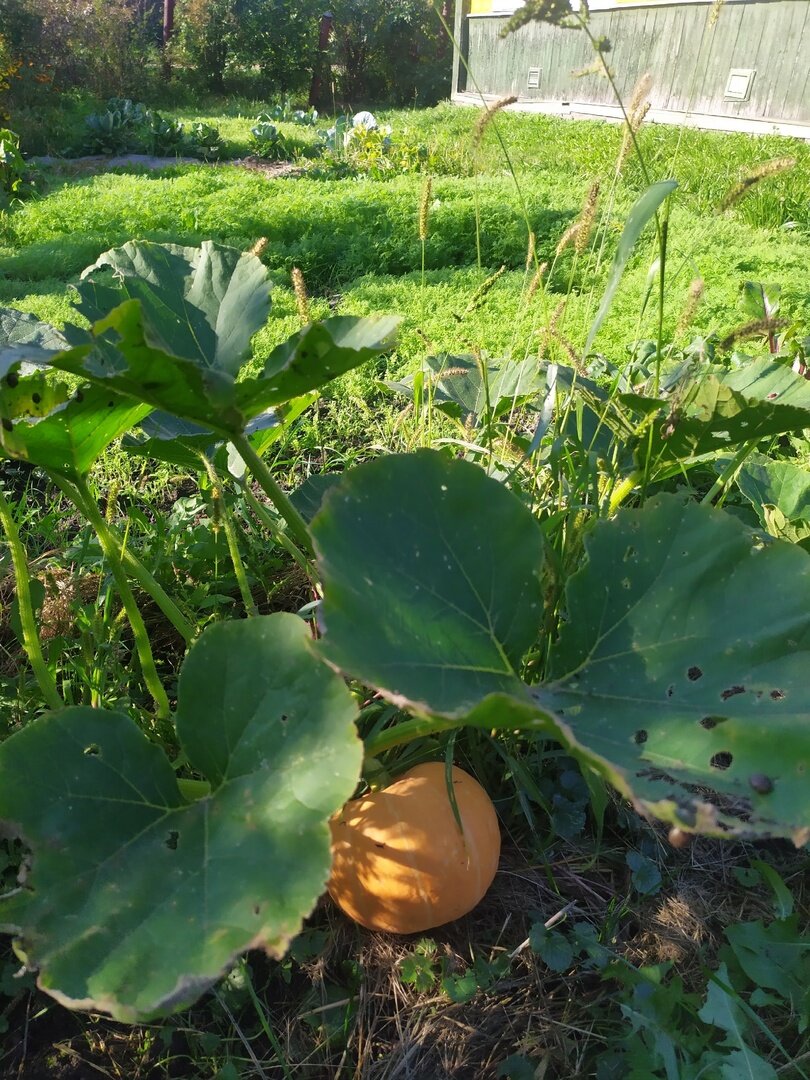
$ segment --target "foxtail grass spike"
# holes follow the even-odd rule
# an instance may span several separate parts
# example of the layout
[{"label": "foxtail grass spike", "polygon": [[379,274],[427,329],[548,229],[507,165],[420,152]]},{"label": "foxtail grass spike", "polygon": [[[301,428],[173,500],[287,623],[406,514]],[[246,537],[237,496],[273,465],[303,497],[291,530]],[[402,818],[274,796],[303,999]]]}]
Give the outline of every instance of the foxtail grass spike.
[{"label": "foxtail grass spike", "polygon": [[588,245],[595,220],[600,186],[598,181],[594,181],[591,185],[578,220],[578,227],[574,240],[574,244],[577,254],[583,254]]},{"label": "foxtail grass spike", "polygon": [[527,296],[529,300],[534,296],[541,284],[544,276],[548,268],[548,262],[543,262],[538,268],[533,277],[529,285]]},{"label": "foxtail grass spike", "polygon": [[754,186],[763,180],[795,167],[798,160],[792,157],[784,157],[765,162],[754,168],[732,187],[721,202],[719,208],[721,212],[727,210],[743,197]]},{"label": "foxtail grass spike", "polygon": [[762,336],[769,336],[788,325],[787,321],[783,319],[772,319],[765,318],[755,320],[738,327],[718,343],[718,348],[722,351],[730,351],[736,343]]},{"label": "foxtail grass spike", "polygon": [[525,4],[514,14],[501,32],[500,36],[505,37],[530,22],[545,22],[565,28],[575,28],[584,24],[588,16],[587,4],[582,3],[578,14],[573,9],[569,0],[526,0]]},{"label": "foxtail grass spike", "polygon": [[536,234],[531,230],[529,233],[525,268],[527,273],[535,261],[536,253]]},{"label": "foxtail grass spike", "polygon": [[705,287],[704,281],[700,278],[695,278],[691,283],[689,288],[685,305],[677,326],[676,332],[676,336],[681,337],[691,325],[698,308],[703,298]]},{"label": "foxtail grass spike", "polygon": [[479,147],[484,134],[487,128],[497,113],[508,106],[517,102],[518,100],[517,96],[511,95],[495,101],[492,105],[486,106],[484,111],[479,117],[475,127],[473,140],[475,149]]},{"label": "foxtail grass spike", "polygon": [[627,120],[624,126],[624,133],[616,170],[620,172],[624,165],[634,143],[634,139],[651,107],[651,103],[647,98],[652,86],[652,81],[650,73],[645,73],[640,77],[635,86],[626,111]]},{"label": "foxtail grass spike", "polygon": [[293,267],[291,274],[299,319],[304,326],[311,321],[310,316],[310,304],[305,282],[302,271],[297,267]]},{"label": "foxtail grass spike", "polygon": [[709,13],[708,26],[711,27],[715,26],[719,18],[720,13],[726,1],[727,0],[715,0]]},{"label": "foxtail grass spike", "polygon": [[419,209],[419,239],[423,243],[427,240],[428,234],[429,214],[430,202],[432,194],[432,179],[429,175],[425,181],[422,190]]},{"label": "foxtail grass spike", "polygon": [[469,314],[477,308],[496,282],[506,272],[506,266],[503,265],[485,280],[478,288],[473,295],[462,314],[462,317]]}]

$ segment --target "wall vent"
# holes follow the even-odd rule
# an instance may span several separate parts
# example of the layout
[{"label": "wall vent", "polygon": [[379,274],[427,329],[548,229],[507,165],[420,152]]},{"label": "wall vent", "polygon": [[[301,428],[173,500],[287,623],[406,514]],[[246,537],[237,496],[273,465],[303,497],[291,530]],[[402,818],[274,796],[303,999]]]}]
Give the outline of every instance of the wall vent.
[{"label": "wall vent", "polygon": [[745,101],[749,100],[753,81],[756,73],[755,69],[731,69],[726,85],[724,95],[724,100],[731,101]]},{"label": "wall vent", "polygon": [[528,71],[528,78],[527,85],[529,89],[538,89],[540,84],[540,68],[530,68]]}]

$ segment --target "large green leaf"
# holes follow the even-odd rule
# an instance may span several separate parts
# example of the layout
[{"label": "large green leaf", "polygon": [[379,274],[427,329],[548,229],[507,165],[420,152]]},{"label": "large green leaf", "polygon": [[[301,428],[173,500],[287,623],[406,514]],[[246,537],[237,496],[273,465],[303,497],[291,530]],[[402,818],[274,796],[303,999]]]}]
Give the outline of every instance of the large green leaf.
[{"label": "large green leaf", "polygon": [[799,844],[810,838],[810,802],[806,797],[810,751],[810,556],[789,544],[760,545],[755,534],[726,513],[665,495],[598,525],[586,541],[586,563],[568,583],[564,625],[553,647],[545,686],[520,683],[521,657],[539,635],[542,609],[539,575],[542,551],[539,527],[517,500],[472,465],[426,453],[382,459],[349,472],[326,497],[312,527],[324,587],[322,656],[341,670],[358,677],[413,711],[486,727],[543,729],[566,745],[582,763],[605,776],[642,811],[705,833],[790,836]]},{"label": "large green leaf", "polygon": [[307,626],[294,616],[280,614],[211,626],[191,649],[180,676],[177,729],[188,762],[211,781],[211,795],[187,805],[168,761],[125,714],[73,707],[35,721],[0,745],[0,820],[31,847],[31,863],[17,890],[0,899],[0,923],[17,936],[17,949],[39,972],[39,985],[67,1006],[104,1011],[123,1021],[144,1020],[185,1008],[212,984],[240,952],[256,946],[279,958],[322,892],[330,866],[329,816],[350,796],[358,778],[362,749],[353,724],[355,705],[344,684],[310,653]]},{"label": "large green leaf", "polygon": [[0,308],[0,373],[5,373],[6,351],[18,346],[26,346],[29,352],[29,362],[46,362],[50,354],[65,349],[68,344],[63,334],[51,325],[38,320],[32,315],[8,308]]},{"label": "large green leaf", "polygon": [[236,387],[236,401],[240,408],[250,412],[271,407],[303,395],[324,385],[329,381],[392,348],[395,342],[395,332],[400,320],[397,316],[370,316],[366,317],[336,316],[321,322],[309,324],[275,349],[268,358],[258,377],[242,380]]},{"label": "large green leaf", "polygon": [[150,406],[121,397],[100,386],[85,385],[77,389],[70,388],[39,371],[27,376],[16,375],[17,363],[0,383],[0,448],[6,456],[23,460],[71,478],[85,474],[96,459],[113,440],[139,422],[150,410]]},{"label": "large green leaf", "polygon": [[390,455],[352,470],[328,493],[311,527],[324,587],[322,655],[332,664],[383,690],[388,697],[428,711],[462,716],[487,694],[522,689],[518,676],[523,655],[533,642],[543,609],[540,576],[543,560],[543,537],[537,522],[515,496],[473,464],[448,458],[430,450],[408,455]]},{"label": "large green leaf", "polygon": [[[744,369],[701,373],[681,387],[676,387],[667,403],[662,402],[660,422],[655,423],[653,429],[653,456],[660,463],[664,459],[677,461],[686,456],[698,456],[720,451],[725,452],[747,442],[788,432],[799,431],[810,426],[810,382],[793,372],[790,367],[769,358],[748,361]],[[623,404],[634,404],[635,395],[621,395]]]},{"label": "large green leaf", "polygon": [[126,299],[139,299],[153,339],[165,342],[165,353],[195,361],[202,367],[236,376],[249,354],[251,337],[266,323],[270,307],[268,271],[257,256],[207,241],[198,248],[135,241],[102,254],[95,264],[85,270],[78,285],[78,309],[92,324],[103,318]]},{"label": "large green leaf", "polygon": [[[810,543],[810,469],[790,460],[773,460],[761,455],[751,455],[736,475],[736,482],[742,493],[750,502],[764,529],[773,536],[802,544],[806,549]],[[714,467],[719,471],[729,464],[729,459],[720,458]]]},{"label": "large green leaf", "polygon": [[737,476],[737,482],[742,492],[757,510],[768,504],[777,507],[787,519],[810,521],[810,468],[788,460],[773,460],[763,456],[756,456],[747,459]]},{"label": "large green leaf", "polygon": [[266,270],[258,257],[206,241],[199,249],[133,242],[102,255],[83,275],[78,287],[78,310],[92,322],[91,332],[69,327],[65,336],[71,347],[55,353],[44,353],[41,345],[27,340],[0,352],[0,376],[10,362],[43,361],[174,416],[225,435],[241,435],[250,420],[265,410],[306,394],[392,346],[396,317],[338,317],[307,326],[273,351],[257,376],[241,376],[253,335],[267,320],[270,287]]},{"label": "large green leaf", "polygon": [[[447,354],[426,357],[420,377],[424,384],[431,384],[423,390],[423,396],[430,394],[435,407],[464,422],[469,415],[478,423],[488,412],[496,417],[545,390],[546,376],[535,357],[529,357],[521,361],[514,361],[507,357],[481,362],[468,355],[458,356]],[[395,383],[388,384],[391,389],[413,396],[415,376],[410,375]]]},{"label": "large green leaf", "polygon": [[94,348],[80,345],[68,352],[55,354],[50,360],[52,365],[95,381],[122,395],[141,400],[182,419],[227,434],[239,435],[253,417],[272,407],[301,396],[391,347],[397,319],[392,317],[337,317],[306,327],[273,351],[260,374],[236,381],[230,371],[176,355],[171,344],[157,334],[136,300],[126,301],[93,326]]},{"label": "large green leaf", "polygon": [[752,532],[731,515],[665,495],[598,526],[586,542],[587,562],[567,585],[567,620],[552,651],[549,683],[535,694],[541,705],[563,718],[581,747],[611,765],[609,777],[644,809],[702,831],[792,836],[799,844],[810,838],[810,802],[806,796],[810,759],[810,687],[806,675],[810,658],[810,556],[789,544],[760,545]]}]

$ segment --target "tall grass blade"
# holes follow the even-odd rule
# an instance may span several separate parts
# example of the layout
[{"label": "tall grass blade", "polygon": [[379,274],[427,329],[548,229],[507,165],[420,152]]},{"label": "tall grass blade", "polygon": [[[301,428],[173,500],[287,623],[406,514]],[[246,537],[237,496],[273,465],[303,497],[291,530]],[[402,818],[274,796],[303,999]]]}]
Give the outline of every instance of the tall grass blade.
[{"label": "tall grass blade", "polygon": [[609,310],[614,296],[633,250],[642,232],[664,201],[679,186],[675,180],[666,180],[654,183],[644,192],[634,205],[629,214],[616,251],[605,291],[599,308],[589,331],[584,352],[588,353]]}]

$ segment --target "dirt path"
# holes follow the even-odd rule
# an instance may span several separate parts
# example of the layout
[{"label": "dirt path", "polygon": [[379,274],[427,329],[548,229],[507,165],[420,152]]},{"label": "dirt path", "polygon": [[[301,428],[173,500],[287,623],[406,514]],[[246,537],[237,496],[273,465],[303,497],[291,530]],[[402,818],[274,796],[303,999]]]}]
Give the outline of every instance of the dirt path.
[{"label": "dirt path", "polygon": [[73,175],[102,173],[115,168],[137,167],[156,171],[179,165],[229,165],[260,173],[269,179],[301,175],[303,170],[292,162],[269,162],[253,157],[231,160],[209,162],[197,158],[185,157],[160,157],[151,155],[133,154],[111,156],[96,155],[73,158],[64,158],[52,156],[40,156],[29,159],[34,164]]}]

